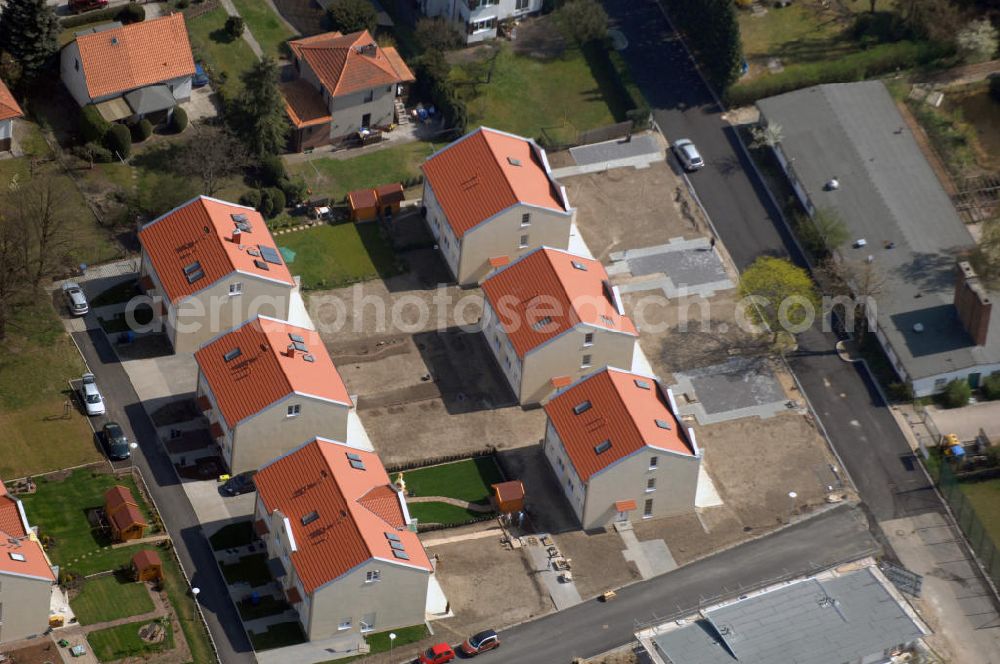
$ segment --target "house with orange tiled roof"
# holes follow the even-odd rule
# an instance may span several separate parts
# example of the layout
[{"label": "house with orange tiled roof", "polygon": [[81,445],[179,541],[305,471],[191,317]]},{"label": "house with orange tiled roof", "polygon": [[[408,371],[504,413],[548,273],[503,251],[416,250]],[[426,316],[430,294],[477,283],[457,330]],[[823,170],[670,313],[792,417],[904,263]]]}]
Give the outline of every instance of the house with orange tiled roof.
[{"label": "house with orange tiled roof", "polygon": [[49,626],[50,600],[56,577],[51,564],[33,529],[29,524],[21,501],[9,493],[0,481],[0,644],[37,636],[45,633]]},{"label": "house with orange tiled roof", "polygon": [[521,405],[537,404],[559,387],[563,387],[597,368],[608,366],[632,366],[638,335],[635,325],[624,312],[618,289],[610,284],[607,274],[600,262],[559,249],[541,247],[496,272],[483,281],[484,309],[481,326],[487,342]]},{"label": "house with orange tiled roof", "polygon": [[543,0],[418,0],[419,9],[428,17],[440,17],[452,24],[468,45],[496,38],[498,34],[498,27],[501,22],[519,20],[541,11],[543,7]]},{"label": "house with orange tiled roof", "polygon": [[11,151],[13,143],[13,122],[15,118],[23,117],[23,112],[4,82],[0,79],[0,152]]},{"label": "house with orange tiled roof", "polygon": [[62,49],[60,56],[60,76],[64,84],[81,107],[93,104],[107,122],[146,117],[154,121],[167,118],[176,104],[190,100],[195,67],[183,14],[173,14],[127,25],[114,22],[79,31],[73,40]]},{"label": "house with orange tiled roof", "polygon": [[694,432],[680,420],[673,394],[653,377],[606,367],[561,390],[544,405],[547,421],[543,447],[546,457],[584,529],[595,529],[635,518],[647,519],[688,513],[694,510],[701,459]]},{"label": "house with orange tiled roof", "polygon": [[472,132],[432,155],[421,167],[424,175],[423,208],[428,225],[452,274],[461,286],[475,285],[493,270],[541,246],[568,248],[575,211],[570,205],[566,191],[554,178],[544,150],[531,139],[483,127]]},{"label": "house with orange tiled roof", "polygon": [[210,421],[210,430],[231,473],[255,470],[316,436],[342,441],[368,451],[372,449],[366,437],[355,435],[349,426],[353,402],[317,331],[265,316],[259,316],[209,342],[194,354],[198,365],[197,402]]},{"label": "house with orange tiled roof", "polygon": [[398,121],[396,99],[402,93],[403,85],[416,79],[394,46],[379,46],[367,30],[344,35],[336,31],[290,41],[289,45],[295,60],[296,79],[281,85],[288,116],[293,126],[291,149],[297,152],[317,146],[338,142],[361,131],[387,127]]},{"label": "house with orange tiled roof", "polygon": [[287,320],[299,293],[296,282],[284,261],[262,216],[252,208],[200,195],[145,225],[138,232],[141,248],[140,287],[153,301],[154,309],[175,352],[184,353],[192,352],[220,334],[260,314]]},{"label": "house with orange tiled roof", "polygon": [[304,632],[311,641],[338,635],[377,632],[424,623],[428,591],[433,568],[411,522],[403,494],[392,484],[377,455],[318,437],[263,467],[255,477],[257,492],[254,527],[265,543],[271,559],[281,564],[279,581],[286,598],[296,611]]}]

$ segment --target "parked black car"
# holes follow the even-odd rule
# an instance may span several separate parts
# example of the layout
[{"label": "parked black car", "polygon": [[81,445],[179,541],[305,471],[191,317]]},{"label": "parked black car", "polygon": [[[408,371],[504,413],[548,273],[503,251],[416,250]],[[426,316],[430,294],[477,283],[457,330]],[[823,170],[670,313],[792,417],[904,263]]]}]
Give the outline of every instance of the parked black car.
[{"label": "parked black car", "polygon": [[226,496],[236,496],[255,491],[254,476],[257,471],[247,471],[233,476],[220,487],[220,492]]},{"label": "parked black car", "polygon": [[109,459],[114,460],[122,460],[130,458],[130,445],[126,435],[120,425],[116,422],[111,421],[106,423],[103,427],[100,436],[103,448]]}]

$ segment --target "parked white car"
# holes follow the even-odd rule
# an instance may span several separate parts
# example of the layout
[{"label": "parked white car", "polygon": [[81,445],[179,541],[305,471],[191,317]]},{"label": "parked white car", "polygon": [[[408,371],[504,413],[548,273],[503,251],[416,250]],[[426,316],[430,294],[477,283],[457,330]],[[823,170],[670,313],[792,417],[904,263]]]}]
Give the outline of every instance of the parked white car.
[{"label": "parked white car", "polygon": [[695,171],[704,167],[705,163],[702,157],[693,142],[688,139],[680,139],[674,142],[673,147],[678,159],[683,167],[687,171]]},{"label": "parked white car", "polygon": [[82,290],[78,284],[73,282],[67,282],[63,284],[62,288],[69,310],[74,315],[81,316],[89,313],[89,306],[86,298]]},{"label": "parked white car", "polygon": [[89,373],[82,374],[81,398],[83,402],[88,416],[104,415],[106,411],[104,400],[96,384],[95,374]]}]

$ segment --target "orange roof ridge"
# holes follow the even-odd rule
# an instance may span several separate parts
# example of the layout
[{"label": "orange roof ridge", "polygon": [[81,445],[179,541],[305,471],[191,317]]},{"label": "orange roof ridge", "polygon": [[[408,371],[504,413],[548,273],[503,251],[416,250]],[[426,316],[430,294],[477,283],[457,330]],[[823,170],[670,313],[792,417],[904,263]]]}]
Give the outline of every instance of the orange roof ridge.
[{"label": "orange roof ridge", "polygon": [[[402,507],[383,466],[376,453],[352,448],[343,443],[317,438],[264,466],[254,477],[259,497],[268,513],[279,510],[288,521],[297,548],[289,556],[307,594],[369,560],[375,559],[430,572],[432,568],[419,538],[403,524],[395,526],[385,518],[391,512],[402,518]],[[406,558],[395,555],[392,541],[397,541]]]},{"label": "orange roof ridge", "polygon": [[629,317],[619,311],[617,294],[611,286],[605,269],[599,261],[549,247],[539,247],[490,275],[481,285],[486,298],[495,312],[501,317],[500,322],[519,357],[523,357],[534,348],[581,323],[638,337],[637,330]]},{"label": "orange roof ridge", "polygon": [[559,392],[545,404],[544,409],[559,437],[580,479],[585,482],[592,476],[618,461],[646,447],[670,453],[694,457],[699,455],[696,444],[688,438],[687,429],[674,412],[674,404],[655,378],[608,367],[583,378],[571,386]]},{"label": "orange roof ridge", "polygon": [[208,342],[195,352],[195,359],[209,386],[219,409],[228,426],[232,427],[292,393],[342,404],[350,408],[353,404],[350,395],[319,334],[315,331],[273,318],[258,316]]},{"label": "orange roof ridge", "polygon": [[18,117],[23,117],[23,111],[4,82],[0,79],[0,121]]},{"label": "orange roof ridge", "polygon": [[194,74],[195,68],[183,14],[175,13],[148,20],[78,36],[75,40],[80,52],[80,59],[89,95],[94,99]]},{"label": "orange roof ridge", "polygon": [[[173,302],[196,293],[234,272],[261,279],[292,286],[296,283],[277,250],[277,246],[263,217],[253,208],[202,195],[177,207],[143,226],[139,232],[139,240],[151,260],[166,297]],[[239,243],[232,241],[238,224],[242,224]],[[258,247],[269,247],[274,253],[264,257]],[[243,217],[242,222],[236,222],[236,216]]]},{"label": "orange roof ridge", "polygon": [[481,126],[433,154],[420,166],[430,184],[449,224],[458,239],[482,222],[519,203],[569,214],[572,210],[548,167],[541,148],[530,139]]},{"label": "orange roof ridge", "polygon": [[[380,47],[367,29],[346,35],[336,32],[322,34],[291,41],[289,45],[295,56],[307,62],[329,94],[333,97],[385,85],[414,80],[413,74],[393,48],[391,55],[388,48]],[[375,48],[369,54],[359,52],[359,45],[364,46],[371,45]],[[399,71],[399,64],[404,71]]]}]

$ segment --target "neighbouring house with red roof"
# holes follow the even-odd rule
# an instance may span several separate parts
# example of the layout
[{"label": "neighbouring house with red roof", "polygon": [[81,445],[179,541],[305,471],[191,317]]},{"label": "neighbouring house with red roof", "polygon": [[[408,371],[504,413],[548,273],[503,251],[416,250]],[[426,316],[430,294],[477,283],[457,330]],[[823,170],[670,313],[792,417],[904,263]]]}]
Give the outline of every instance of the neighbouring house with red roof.
[{"label": "neighbouring house with red roof", "polygon": [[114,542],[122,542],[135,539],[141,539],[145,534],[148,524],[137,502],[129,488],[121,485],[117,485],[105,491],[104,500],[104,509]]},{"label": "neighbouring house with red roof", "polygon": [[154,121],[165,119],[176,105],[191,98],[195,67],[183,14],[173,14],[127,25],[115,22],[78,31],[73,41],[63,47],[60,57],[60,77],[81,108],[92,103],[107,122],[147,117]]},{"label": "neighbouring house with red roof", "polygon": [[13,122],[15,118],[23,117],[23,112],[4,82],[0,79],[0,152],[11,151],[13,142]]},{"label": "neighbouring house with red roof", "polygon": [[597,368],[608,366],[632,366],[638,335],[635,325],[624,312],[617,287],[612,287],[601,262],[557,249],[542,246],[488,277],[482,284],[484,294],[483,333],[511,387],[522,405],[539,403],[556,389],[567,385]]},{"label": "neighbouring house with red roof", "polygon": [[49,627],[51,589],[57,580],[51,564],[34,531],[29,524],[21,501],[7,492],[6,488],[0,481],[0,644],[19,640],[43,634]]},{"label": "neighbouring house with red roof", "polygon": [[397,100],[404,84],[416,79],[394,46],[378,46],[370,33],[365,30],[345,35],[332,32],[290,41],[289,46],[294,56],[297,78],[281,85],[288,116],[293,126],[291,145],[293,151],[299,152],[309,148],[337,142],[364,129],[383,128],[397,122],[397,112],[405,112]]},{"label": "neighbouring house with red roof", "polygon": [[570,207],[565,189],[554,179],[544,150],[532,140],[484,127],[470,133],[434,154],[421,166],[424,176],[423,205],[427,222],[452,273],[460,285],[475,285],[493,270],[540,246],[549,246],[564,249],[568,247],[575,209]]},{"label": "neighbouring house with red roof", "polygon": [[192,352],[210,340],[259,314],[288,320],[295,298],[300,298],[296,282],[280,254],[262,216],[252,208],[200,195],[143,226],[138,234],[142,250],[140,286],[146,294],[154,298],[154,312],[160,314],[165,332],[176,353]]},{"label": "neighbouring house with red roof", "polygon": [[520,20],[543,9],[543,0],[417,0],[416,4],[423,13],[430,17],[440,17],[453,26],[467,44],[471,44],[496,38],[501,23],[507,21],[511,22]]},{"label": "neighbouring house with red roof", "polygon": [[679,418],[673,395],[654,378],[608,367],[593,373],[559,392],[543,406],[548,417],[543,447],[547,459],[584,529],[602,528],[616,521],[630,520],[634,513],[643,519],[683,514],[694,510],[701,458],[693,430],[685,427]]},{"label": "neighbouring house with red roof", "polygon": [[359,444],[348,432],[353,401],[317,332],[282,321],[262,316],[249,321],[209,342],[194,354],[198,365],[197,402],[210,421],[210,433],[217,442],[231,473],[255,470],[317,436],[339,441],[372,450],[366,438]]},{"label": "neighbouring house with red roof", "polygon": [[255,476],[257,492],[254,528],[266,544],[273,566],[279,562],[282,571],[278,579],[309,640],[318,640],[349,632],[370,633],[424,623],[428,588],[433,568],[416,533],[410,529],[410,519],[403,495],[393,485],[376,454],[318,438],[267,464]]}]

